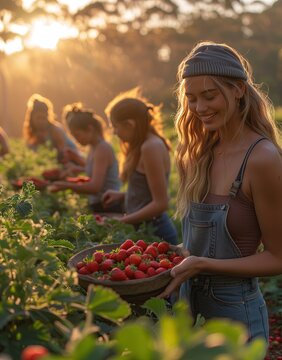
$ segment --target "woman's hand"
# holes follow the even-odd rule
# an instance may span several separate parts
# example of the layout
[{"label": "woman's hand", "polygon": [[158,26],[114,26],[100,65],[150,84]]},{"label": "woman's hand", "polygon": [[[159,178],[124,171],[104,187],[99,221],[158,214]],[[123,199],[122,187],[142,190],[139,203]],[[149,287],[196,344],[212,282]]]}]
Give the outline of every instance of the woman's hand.
[{"label": "woman's hand", "polygon": [[102,198],[102,202],[104,207],[106,208],[114,202],[119,202],[123,201],[124,197],[124,193],[114,190],[108,190],[103,194]]},{"label": "woman's hand", "polygon": [[172,269],[170,273],[173,279],[166,288],[159,296],[161,298],[166,298],[172,293],[179,288],[182,283],[190,278],[194,277],[195,276],[202,271],[202,258],[194,256],[187,256],[181,263],[177,265],[173,268]]},{"label": "woman's hand", "polygon": [[85,168],[81,166],[70,162],[70,163],[65,164],[64,168],[61,172],[61,179],[63,179],[69,176],[70,177],[78,175],[80,173],[85,170]]}]

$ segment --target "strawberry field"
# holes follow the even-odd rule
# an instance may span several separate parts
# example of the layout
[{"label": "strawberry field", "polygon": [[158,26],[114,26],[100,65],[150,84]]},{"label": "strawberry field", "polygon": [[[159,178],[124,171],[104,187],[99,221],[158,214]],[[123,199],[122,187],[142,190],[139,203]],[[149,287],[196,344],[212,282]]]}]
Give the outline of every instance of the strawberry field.
[{"label": "strawberry field", "polygon": [[[118,220],[101,218],[88,212],[86,198],[67,191],[54,194],[48,191],[48,187],[36,187],[36,182],[24,182],[31,177],[45,181],[42,175],[44,171],[58,167],[55,155],[50,149],[42,147],[37,154],[26,148],[18,141],[12,147],[12,152],[3,159],[0,166],[1,185],[0,222],[0,358],[12,360],[29,360],[41,357],[47,360],[126,359],[135,360],[226,359],[251,360],[268,359],[277,360],[282,358],[281,327],[282,323],[281,276],[261,279],[262,288],[269,308],[271,333],[268,353],[265,358],[266,343],[259,339],[246,344],[246,331],[241,325],[221,320],[204,321],[200,316],[193,325],[187,304],[179,301],[172,306],[164,300],[154,297],[147,299],[144,303],[135,305],[126,301],[124,297],[110,287],[102,287],[103,280],[110,283],[118,281],[126,283],[142,281],[145,273],[149,284],[156,283],[181,259],[176,252],[152,234],[152,229],[141,228],[137,231],[130,225],[121,224]],[[78,253],[100,245],[100,251],[93,250],[82,257],[75,267],[68,266],[69,260]],[[90,284],[87,291],[79,279],[80,275]],[[109,251],[101,251],[103,247],[107,250],[113,244],[122,244]],[[171,186],[171,195],[173,199],[175,186]],[[174,205],[173,201],[170,210],[172,215]],[[19,180],[21,186],[14,187]],[[96,280],[89,282],[89,277]],[[171,181],[175,181],[174,173]]]}]

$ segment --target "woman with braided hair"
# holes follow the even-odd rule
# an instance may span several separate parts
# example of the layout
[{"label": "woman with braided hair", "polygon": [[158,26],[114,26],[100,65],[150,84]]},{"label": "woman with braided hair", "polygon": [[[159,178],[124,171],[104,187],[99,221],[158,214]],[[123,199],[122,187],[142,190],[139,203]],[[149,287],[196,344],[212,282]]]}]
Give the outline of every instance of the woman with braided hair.
[{"label": "woman with braided hair", "polygon": [[94,114],[92,110],[84,109],[80,103],[76,103],[65,106],[64,110],[64,116],[66,125],[74,139],[82,146],[88,146],[88,154],[86,160],[82,157],[67,149],[67,158],[74,163],[69,165],[72,172],[79,172],[84,171],[90,180],[86,182],[76,183],[65,181],[55,181],[52,187],[52,191],[56,191],[69,189],[81,194],[87,194],[90,209],[96,213],[105,213],[103,212],[120,213],[122,209],[121,205],[117,202],[112,203],[108,208],[104,207],[102,201],[102,195],[109,189],[113,189],[117,191],[120,189],[119,171],[118,164],[114,151],[110,143],[105,140],[103,125],[103,119]]}]

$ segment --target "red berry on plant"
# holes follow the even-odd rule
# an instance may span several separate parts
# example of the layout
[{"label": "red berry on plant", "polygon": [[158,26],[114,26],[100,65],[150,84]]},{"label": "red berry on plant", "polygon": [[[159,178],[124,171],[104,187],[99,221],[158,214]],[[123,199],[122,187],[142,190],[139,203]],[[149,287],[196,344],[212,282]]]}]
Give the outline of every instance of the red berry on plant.
[{"label": "red berry on plant", "polygon": [[48,349],[43,346],[37,345],[32,345],[28,346],[22,351],[21,356],[21,360],[36,360],[41,358],[49,354],[49,353]]}]

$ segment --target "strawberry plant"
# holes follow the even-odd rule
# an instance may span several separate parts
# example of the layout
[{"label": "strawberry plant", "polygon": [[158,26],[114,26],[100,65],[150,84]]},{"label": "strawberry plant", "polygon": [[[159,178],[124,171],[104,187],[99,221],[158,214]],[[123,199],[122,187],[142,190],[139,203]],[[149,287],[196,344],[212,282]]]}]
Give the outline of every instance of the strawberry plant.
[{"label": "strawberry plant", "polygon": [[[75,246],[66,240],[55,240],[52,236],[54,232],[51,226],[42,222],[36,223],[32,220],[30,208],[18,210],[19,205],[30,203],[34,189],[33,184],[26,184],[22,191],[2,201],[0,208],[0,292],[1,296],[0,305],[0,350],[10,354],[17,360],[23,347],[33,344],[42,345],[54,352],[60,352],[68,338],[61,337],[61,330],[65,327],[70,333],[77,324],[69,321],[76,319],[80,322],[83,318],[83,312],[85,308],[85,298],[81,293],[74,291],[77,282],[75,274],[67,270],[57,255],[62,251],[71,251]],[[121,302],[126,309],[125,316],[129,315],[129,307],[126,303]],[[104,311],[102,306],[100,312]],[[114,321],[118,320],[110,317]]]}]

